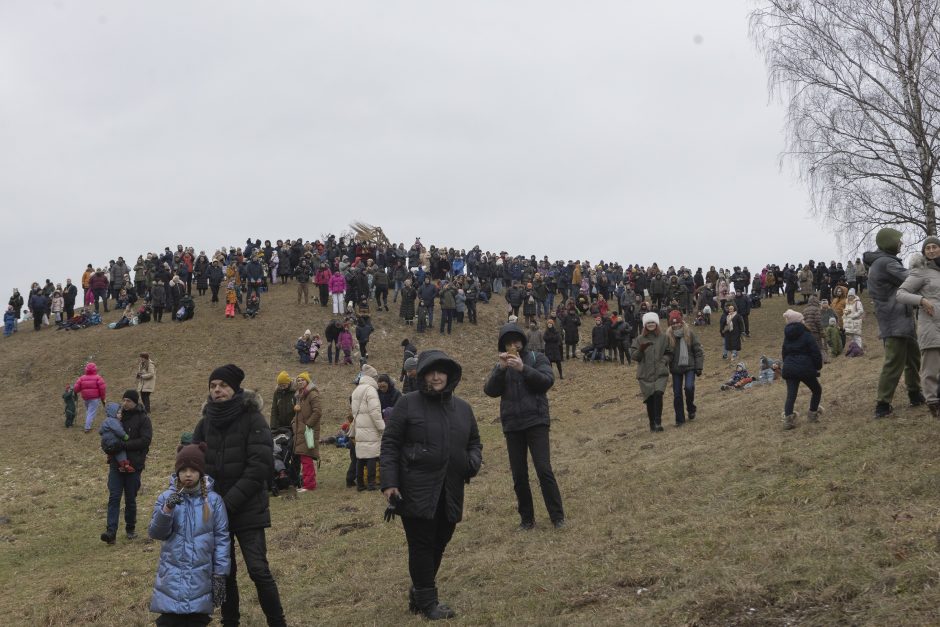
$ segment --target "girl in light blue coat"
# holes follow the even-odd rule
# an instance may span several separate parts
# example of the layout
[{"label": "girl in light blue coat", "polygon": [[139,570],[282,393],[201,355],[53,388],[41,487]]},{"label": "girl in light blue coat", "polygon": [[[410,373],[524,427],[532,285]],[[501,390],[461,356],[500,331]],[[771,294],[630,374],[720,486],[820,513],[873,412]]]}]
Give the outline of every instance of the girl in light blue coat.
[{"label": "girl in light blue coat", "polygon": [[226,510],[223,499],[211,489],[211,479],[204,474],[206,443],[183,445],[178,450],[174,474],[171,478],[170,487],[158,497],[148,531],[150,538],[163,541],[150,610],[160,614],[156,621],[156,625],[192,625],[209,624],[214,607],[219,607],[224,602],[226,578],[230,571],[230,540]]}]

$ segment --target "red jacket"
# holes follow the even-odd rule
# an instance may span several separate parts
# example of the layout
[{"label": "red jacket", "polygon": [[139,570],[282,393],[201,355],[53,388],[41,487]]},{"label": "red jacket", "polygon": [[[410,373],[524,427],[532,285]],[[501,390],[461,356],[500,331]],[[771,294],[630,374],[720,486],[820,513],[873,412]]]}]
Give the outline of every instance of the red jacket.
[{"label": "red jacket", "polygon": [[95,363],[89,362],[85,368],[85,374],[78,378],[73,387],[74,391],[80,394],[83,400],[100,399],[103,403],[106,398],[106,384],[102,377],[97,374],[97,368]]},{"label": "red jacket", "polygon": [[98,289],[107,289],[109,285],[109,281],[107,276],[103,273],[96,273],[89,279],[89,288],[93,290]]}]

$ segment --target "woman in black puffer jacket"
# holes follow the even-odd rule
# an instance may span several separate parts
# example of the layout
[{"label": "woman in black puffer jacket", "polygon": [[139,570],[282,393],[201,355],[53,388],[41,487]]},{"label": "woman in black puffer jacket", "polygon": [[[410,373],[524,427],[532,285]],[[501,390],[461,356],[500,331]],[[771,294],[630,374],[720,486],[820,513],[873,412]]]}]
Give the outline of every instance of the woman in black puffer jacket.
[{"label": "woman in black puffer jacket", "polygon": [[784,430],[794,429],[796,417],[793,410],[800,382],[804,383],[810,390],[812,394],[807,418],[809,422],[817,422],[822,389],[818,381],[819,373],[823,365],[822,355],[818,344],[812,334],[803,323],[803,314],[789,309],[782,315],[787,322],[784,333],[785,337],[782,352],[783,361],[782,376],[787,384],[787,394],[784,412]]},{"label": "woman in black puffer jacket", "polygon": [[438,603],[435,581],[444,551],[462,515],[464,486],[478,471],[482,462],[482,449],[476,420],[469,403],[453,395],[462,373],[460,365],[441,351],[431,350],[419,353],[417,373],[420,391],[407,393],[396,403],[383,435],[380,455],[382,491],[391,504],[396,504],[396,513],[401,515],[409,550],[409,570],[413,585],[410,596],[410,609],[432,620],[454,617],[453,609]]}]

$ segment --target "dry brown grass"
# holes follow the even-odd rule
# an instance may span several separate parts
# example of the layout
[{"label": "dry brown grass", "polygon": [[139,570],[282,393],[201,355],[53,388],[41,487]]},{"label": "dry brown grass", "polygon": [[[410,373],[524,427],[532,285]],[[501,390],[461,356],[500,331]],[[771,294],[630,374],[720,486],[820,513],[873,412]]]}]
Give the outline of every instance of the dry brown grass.
[{"label": "dry brown grass", "polygon": [[[683,429],[650,435],[631,367],[566,361],[566,377],[550,392],[553,414],[553,459],[571,526],[555,533],[538,503],[538,527],[531,533],[518,533],[511,482],[494,401],[481,393],[492,359],[502,307],[481,305],[479,327],[462,326],[451,336],[417,336],[419,348],[441,347],[462,361],[465,376],[457,392],[474,405],[484,442],[484,470],[468,489],[465,513],[442,567],[439,587],[464,624],[754,625],[939,624],[938,423],[921,410],[901,409],[893,419],[875,422],[870,417],[881,356],[873,316],[866,316],[867,357],[835,360],[823,373],[825,413],[821,424],[780,431],[783,385],[732,393],[717,391],[730,366],[721,360],[716,327],[705,329],[706,373],[698,382],[699,420]],[[132,385],[136,352],[149,349],[158,363],[159,381],[153,404],[155,437],[141,491],[141,529],[145,529],[150,503],[166,483],[179,433],[194,427],[205,392],[208,371],[232,360],[248,372],[247,384],[270,396],[278,370],[299,371],[291,344],[305,327],[322,331],[329,317],[319,306],[295,306],[293,286],[267,293],[260,319],[225,321],[220,310],[198,299],[197,319],[184,325],[150,324],[114,332],[102,326],[78,332],[24,331],[0,343],[0,472],[0,612],[4,624],[52,625],[77,624],[141,626],[153,620],[147,609],[159,546],[144,539],[105,547],[97,537],[104,527],[106,469],[96,436],[62,428],[60,393],[90,358],[97,362],[114,395]],[[381,523],[382,497],[344,489],[346,451],[325,447],[320,489],[295,501],[273,499],[268,551],[291,624],[419,624],[406,610],[407,575],[404,539],[400,526]],[[754,366],[760,353],[779,354],[784,299],[775,297],[754,313],[743,357]],[[340,423],[354,370],[320,363],[309,368],[326,399],[325,425]],[[398,372],[401,338],[410,333],[392,312],[377,314],[372,353],[378,371]],[[246,624],[262,624],[250,580],[241,578]],[[808,398],[804,390],[798,404],[804,412]],[[671,423],[671,404],[667,401],[665,425]],[[895,404],[905,405],[901,388]]]}]

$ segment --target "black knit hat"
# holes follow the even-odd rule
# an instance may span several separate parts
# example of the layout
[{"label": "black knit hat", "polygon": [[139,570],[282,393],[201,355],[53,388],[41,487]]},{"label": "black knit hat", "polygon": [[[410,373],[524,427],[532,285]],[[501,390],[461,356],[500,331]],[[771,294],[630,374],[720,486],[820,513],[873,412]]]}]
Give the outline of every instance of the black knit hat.
[{"label": "black knit hat", "polygon": [[214,369],[209,377],[209,382],[216,380],[220,380],[226,383],[234,390],[238,392],[245,375],[240,368],[233,364],[228,364]]},{"label": "black knit hat", "polygon": [[208,447],[204,441],[197,444],[180,445],[177,450],[177,454],[174,468],[176,473],[185,468],[192,468],[198,471],[201,475],[205,475],[205,453]]},{"label": "black knit hat", "polygon": [[123,394],[122,399],[127,399],[131,400],[136,404],[138,404],[140,399],[139,394],[135,389],[127,389]]}]

